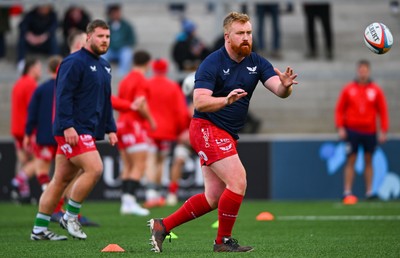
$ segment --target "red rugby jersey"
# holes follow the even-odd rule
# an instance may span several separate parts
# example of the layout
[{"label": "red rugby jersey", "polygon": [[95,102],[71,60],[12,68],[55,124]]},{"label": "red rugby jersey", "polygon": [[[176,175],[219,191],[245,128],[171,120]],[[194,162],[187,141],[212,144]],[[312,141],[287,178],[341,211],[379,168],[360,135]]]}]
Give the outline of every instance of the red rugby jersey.
[{"label": "red rugby jersey", "polygon": [[347,84],[341,91],[335,110],[335,119],[336,127],[345,127],[363,133],[373,133],[377,132],[377,122],[378,116],[380,121],[380,131],[387,133],[389,126],[389,122],[387,105],[385,97],[383,92],[379,86],[373,82],[371,82],[365,85],[361,85],[355,81]]},{"label": "red rugby jersey", "polygon": [[22,75],[16,82],[12,90],[11,101],[11,134],[15,137],[23,137],[25,133],[25,127],[27,118],[29,102],[37,86],[37,83],[35,79],[27,75]]},{"label": "red rugby jersey", "polygon": [[157,125],[156,131],[150,131],[149,134],[153,139],[164,140],[176,140],[179,134],[188,127],[190,120],[185,98],[179,85],[175,82],[169,79],[164,75],[155,74],[149,81],[149,99],[148,99],[150,110]]}]

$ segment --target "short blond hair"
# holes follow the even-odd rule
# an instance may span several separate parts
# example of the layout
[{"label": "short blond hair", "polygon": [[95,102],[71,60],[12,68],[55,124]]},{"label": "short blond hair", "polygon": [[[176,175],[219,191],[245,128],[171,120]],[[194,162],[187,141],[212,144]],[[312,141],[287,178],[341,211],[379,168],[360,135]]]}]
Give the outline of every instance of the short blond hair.
[{"label": "short blond hair", "polygon": [[247,14],[235,12],[230,12],[225,18],[223,23],[224,33],[228,32],[229,29],[232,24],[232,23],[237,22],[245,23],[249,21],[250,21],[250,17]]}]

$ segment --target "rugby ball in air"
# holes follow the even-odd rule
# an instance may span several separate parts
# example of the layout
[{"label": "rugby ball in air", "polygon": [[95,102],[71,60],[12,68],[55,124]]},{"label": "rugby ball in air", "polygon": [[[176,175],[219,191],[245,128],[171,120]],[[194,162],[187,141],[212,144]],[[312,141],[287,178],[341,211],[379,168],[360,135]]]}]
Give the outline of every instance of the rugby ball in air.
[{"label": "rugby ball in air", "polygon": [[384,23],[375,22],[367,26],[364,33],[364,40],[365,44],[373,53],[380,54],[384,54],[388,52],[391,48],[393,43],[393,36],[388,27],[383,24]]}]

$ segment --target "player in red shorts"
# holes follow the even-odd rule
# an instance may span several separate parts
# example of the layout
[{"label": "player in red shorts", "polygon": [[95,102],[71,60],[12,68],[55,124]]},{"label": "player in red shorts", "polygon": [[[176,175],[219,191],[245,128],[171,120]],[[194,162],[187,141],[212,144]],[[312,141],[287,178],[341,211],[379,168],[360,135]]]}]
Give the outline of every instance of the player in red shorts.
[{"label": "player in red shorts", "polygon": [[139,205],[137,198],[137,192],[140,186],[140,180],[142,179],[145,169],[148,150],[148,140],[146,122],[149,122],[150,126],[154,129],[156,125],[147,106],[148,90],[148,84],[144,74],[148,71],[151,58],[148,52],[139,50],[135,52],[133,59],[133,68],[123,79],[120,83],[118,93],[119,98],[133,103],[137,107],[135,111],[130,110],[120,112],[117,123],[119,141],[118,146],[122,162],[122,172],[121,176],[122,182],[121,208],[120,209],[121,214],[130,214],[142,216],[148,215],[149,211]]},{"label": "player in red shorts", "polygon": [[204,181],[204,192],[190,197],[178,210],[162,219],[151,219],[149,223],[151,234],[152,251],[161,252],[163,241],[173,228],[197,218],[217,208],[219,225],[213,248],[213,252],[248,252],[254,249],[250,246],[241,246],[232,236],[232,232],[246,189],[246,171],[238,155],[236,148],[239,130],[244,126],[246,119],[251,97],[260,81],[264,87],[279,97],[284,98],[288,97],[292,91],[292,85],[298,83],[294,80],[297,76],[289,66],[283,74],[263,57],[252,51],[252,26],[248,15],[231,11],[226,17],[223,24],[225,41],[224,46],[212,53],[200,64],[195,76],[195,87],[193,99],[195,111],[189,130],[191,145],[200,157]]},{"label": "player in red shorts", "polygon": [[15,144],[17,160],[16,168],[17,174],[12,180],[12,185],[15,190],[12,192],[12,197],[24,202],[28,200],[30,196],[29,179],[33,176],[35,171],[34,164],[32,157],[32,149],[24,149],[23,142],[29,102],[37,86],[37,82],[41,76],[41,64],[38,59],[32,58],[34,59],[26,59],[25,66],[22,75],[15,84],[12,91],[11,103],[11,133],[15,140]]},{"label": "player in red shorts", "polygon": [[54,176],[39,200],[39,208],[31,235],[31,240],[67,240],[66,236],[58,235],[47,229],[53,211],[68,185],[73,181],[77,174],[81,172],[78,178],[73,183],[67,206],[66,212],[60,220],[60,226],[68,231],[72,237],[85,240],[87,236],[83,231],[82,226],[78,220],[78,216],[83,202],[90,193],[101,176],[103,169],[103,164],[94,140],[103,140],[107,133],[111,145],[117,144],[116,125],[113,116],[111,102],[111,65],[100,56],[108,50],[110,39],[110,31],[108,25],[103,20],[94,20],[87,25],[87,41],[84,48],[70,55],[63,60],[59,68],[56,81],[55,100],[56,106],[53,127],[53,132],[58,145]]},{"label": "player in red shorts", "polygon": [[148,133],[152,144],[149,156],[148,168],[146,172],[146,176],[148,180],[146,187],[146,201],[144,206],[150,208],[165,205],[165,198],[160,195],[159,190],[161,187],[161,177],[165,159],[171,151],[172,145],[177,139],[179,134],[187,128],[189,123],[189,117],[184,96],[178,83],[169,79],[167,75],[168,71],[168,62],[164,59],[157,59],[152,63],[153,73],[153,77],[149,79],[149,106],[152,113],[157,124],[157,129]]},{"label": "player in red shorts", "polygon": [[36,176],[39,183],[43,191],[47,186],[50,181],[50,176],[49,176],[51,164],[56,154],[57,144],[52,134],[52,125],[54,90],[55,81],[57,69],[62,59],[60,56],[51,56],[48,61],[48,70],[51,78],[39,86],[35,91],[30,101],[29,106],[25,132],[24,143],[24,148],[33,147]]}]

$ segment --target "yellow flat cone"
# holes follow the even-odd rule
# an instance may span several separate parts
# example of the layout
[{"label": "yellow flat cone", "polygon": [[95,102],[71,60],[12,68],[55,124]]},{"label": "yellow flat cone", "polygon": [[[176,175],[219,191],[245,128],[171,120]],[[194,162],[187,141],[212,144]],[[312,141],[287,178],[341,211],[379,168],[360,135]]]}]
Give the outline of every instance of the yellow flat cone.
[{"label": "yellow flat cone", "polygon": [[261,212],[258,216],[257,214],[256,220],[259,221],[270,221],[274,220],[274,217],[271,213],[267,212]]},{"label": "yellow flat cone", "polygon": [[124,252],[126,251],[117,244],[110,244],[108,245],[103,249],[102,248],[101,252]]},{"label": "yellow flat cone", "polygon": [[171,232],[170,231],[171,239],[178,239],[178,237],[175,233]]},{"label": "yellow flat cone", "polygon": [[218,220],[212,224],[211,227],[217,229],[219,226],[219,221]]}]

